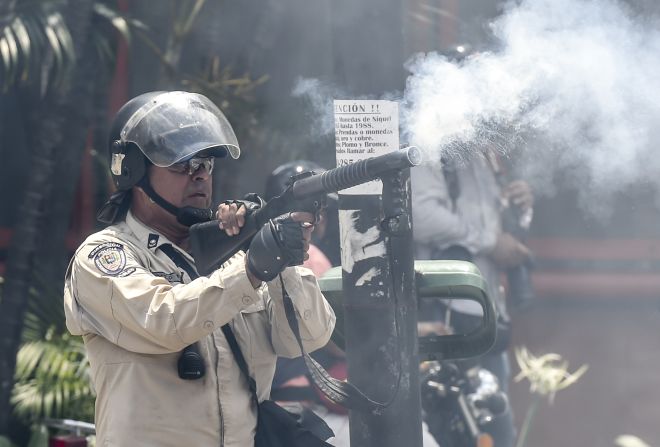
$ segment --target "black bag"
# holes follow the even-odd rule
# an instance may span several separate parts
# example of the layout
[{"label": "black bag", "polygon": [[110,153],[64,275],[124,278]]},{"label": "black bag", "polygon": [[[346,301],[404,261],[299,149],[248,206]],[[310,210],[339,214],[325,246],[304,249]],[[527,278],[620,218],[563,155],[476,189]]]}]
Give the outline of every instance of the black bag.
[{"label": "black bag", "polygon": [[335,435],[329,426],[319,417],[311,411],[304,411],[299,416],[286,410],[271,400],[258,401],[256,390],[256,382],[249,374],[246,362],[229,324],[221,327],[233,354],[241,370],[246,376],[253,399],[258,408],[258,419],[255,437],[255,447],[332,447],[325,441]]},{"label": "black bag", "polygon": [[331,446],[324,441],[335,435],[322,419],[310,410],[305,409],[299,416],[286,410],[271,400],[264,400],[258,406],[258,423],[255,438],[255,447],[304,447]]}]

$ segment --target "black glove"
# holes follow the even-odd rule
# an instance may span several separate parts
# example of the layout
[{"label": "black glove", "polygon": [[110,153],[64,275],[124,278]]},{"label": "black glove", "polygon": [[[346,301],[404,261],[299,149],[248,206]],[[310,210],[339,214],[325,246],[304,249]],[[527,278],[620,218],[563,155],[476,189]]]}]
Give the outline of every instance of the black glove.
[{"label": "black glove", "polygon": [[247,258],[247,268],[257,278],[262,281],[271,281],[288,266],[301,265],[304,261],[303,231],[301,223],[293,220],[289,213],[270,220],[254,237],[249,247]]},{"label": "black glove", "polygon": [[231,204],[236,204],[240,210],[241,205],[247,207],[248,214],[264,206],[266,202],[258,194],[254,193],[247,193],[242,200],[226,200],[222,203],[230,205]]},{"label": "black glove", "polygon": [[[247,193],[242,200],[226,200],[222,203],[227,205],[236,204],[238,210],[242,207],[247,208],[246,217],[255,211],[263,207],[266,202],[258,194],[254,193]],[[252,239],[248,238],[245,242],[239,249],[247,253]]]}]

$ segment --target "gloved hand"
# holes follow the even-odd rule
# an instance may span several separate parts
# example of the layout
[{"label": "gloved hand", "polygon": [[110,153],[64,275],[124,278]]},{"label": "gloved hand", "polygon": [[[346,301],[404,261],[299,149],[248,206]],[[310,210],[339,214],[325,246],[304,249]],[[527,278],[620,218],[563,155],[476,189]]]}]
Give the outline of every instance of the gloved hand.
[{"label": "gloved hand", "polygon": [[314,215],[310,213],[297,212],[283,215],[269,221],[262,228],[254,237],[250,245],[247,255],[247,267],[249,272],[258,279],[262,281],[271,281],[288,266],[301,265],[308,257],[307,252],[313,229]]}]

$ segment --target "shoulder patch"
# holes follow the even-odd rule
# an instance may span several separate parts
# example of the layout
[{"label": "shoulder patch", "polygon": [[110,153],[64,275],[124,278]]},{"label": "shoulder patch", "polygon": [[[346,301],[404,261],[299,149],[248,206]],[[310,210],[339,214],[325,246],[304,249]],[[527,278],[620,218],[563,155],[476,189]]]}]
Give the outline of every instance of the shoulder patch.
[{"label": "shoulder patch", "polygon": [[[99,271],[110,276],[117,276],[123,271],[126,264],[126,257],[123,244],[111,242],[98,245],[89,255],[89,259],[94,259],[94,262]],[[126,273],[131,274],[134,270]]]},{"label": "shoulder patch", "polygon": [[123,250],[123,244],[114,242],[107,242],[102,244],[101,244],[96,247],[89,253],[88,257],[89,259],[93,259],[99,252],[108,248],[117,248]]}]

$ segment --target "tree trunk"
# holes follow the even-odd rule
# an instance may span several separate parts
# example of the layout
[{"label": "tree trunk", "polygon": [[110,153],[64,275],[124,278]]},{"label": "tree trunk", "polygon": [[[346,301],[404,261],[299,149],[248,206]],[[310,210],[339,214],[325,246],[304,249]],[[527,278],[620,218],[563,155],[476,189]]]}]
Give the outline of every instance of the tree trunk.
[{"label": "tree trunk", "polygon": [[[62,141],[55,147],[54,173],[45,211],[48,236],[40,247],[42,256],[49,261],[36,266],[35,272],[39,283],[43,284],[44,292],[61,291],[69,255],[66,242],[82,161],[90,132],[96,124],[106,121],[107,108],[100,110],[96,107],[99,101],[97,89],[102,89],[107,97],[109,75],[99,64],[96,47],[90,35],[91,8],[93,1],[77,0],[70,3],[67,23],[72,34],[82,37],[76,43],[77,64],[72,81],[73,87],[67,96],[61,112],[67,119],[62,128]],[[105,149],[105,144],[98,149]]]},{"label": "tree trunk", "polygon": [[[45,100],[34,104],[35,118],[28,125],[32,137],[31,146],[33,150],[29,167],[22,167],[29,176],[17,217],[8,255],[2,301],[0,305],[0,435],[7,433],[11,408],[9,402],[12,390],[17,351],[20,345],[23,323],[34,267],[51,260],[43,256],[39,247],[47,241],[46,235],[51,236],[50,229],[53,223],[45,219],[51,192],[55,184],[56,161],[68,150],[75,150],[76,146],[66,141],[64,130],[72,105],[70,94],[80,87],[74,83],[80,79],[74,74],[74,81],[60,90],[50,93]],[[71,0],[64,12],[74,43],[79,51],[81,44],[86,44],[92,10],[92,0]],[[70,168],[64,180],[75,181],[75,175],[69,175],[77,170]],[[75,67],[74,73],[79,73],[79,67]],[[66,148],[58,153],[57,148]]]}]

